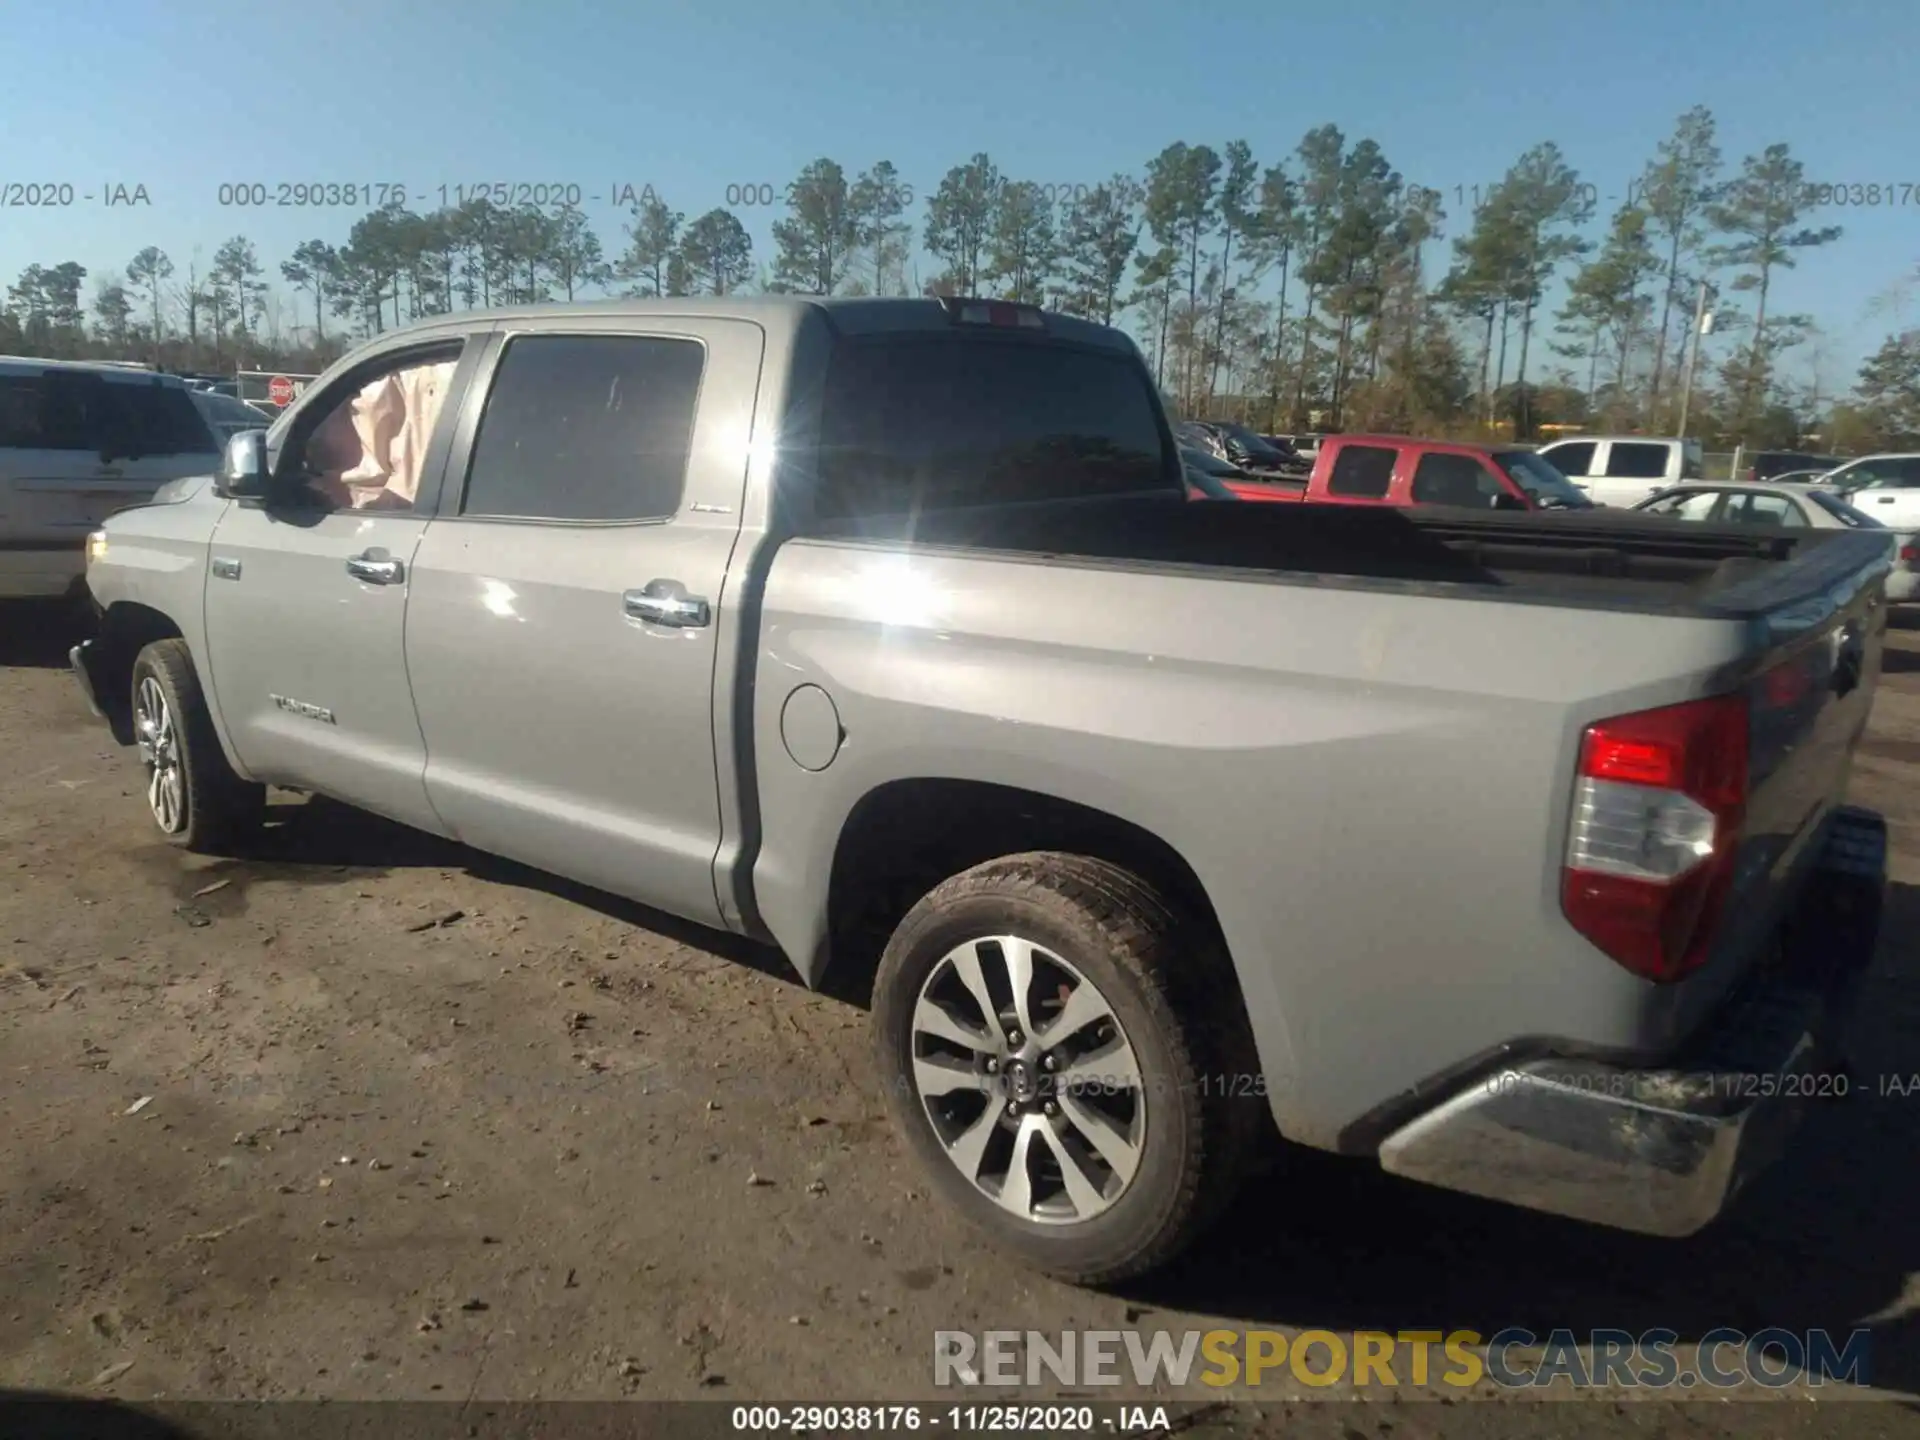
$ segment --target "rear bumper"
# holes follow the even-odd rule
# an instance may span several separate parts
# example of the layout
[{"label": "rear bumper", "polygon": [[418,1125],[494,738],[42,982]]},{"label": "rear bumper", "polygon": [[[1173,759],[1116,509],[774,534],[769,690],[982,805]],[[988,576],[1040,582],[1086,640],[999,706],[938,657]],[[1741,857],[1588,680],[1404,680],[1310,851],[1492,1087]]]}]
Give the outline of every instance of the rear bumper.
[{"label": "rear bumper", "polygon": [[1881,816],[1850,807],[1838,811],[1808,890],[1783,930],[1779,964],[1744,990],[1684,1056],[1662,1068],[1634,1068],[1581,1059],[1542,1058],[1504,1066],[1396,1131],[1380,1147],[1381,1164],[1389,1172],[1439,1186],[1613,1227],[1663,1236],[1691,1235],[1718,1217],[1746,1181],[1777,1157],[1809,1101],[1847,1095],[1852,1081],[1837,1065],[1858,984],[1875,951],[1886,871],[1886,830]]}]

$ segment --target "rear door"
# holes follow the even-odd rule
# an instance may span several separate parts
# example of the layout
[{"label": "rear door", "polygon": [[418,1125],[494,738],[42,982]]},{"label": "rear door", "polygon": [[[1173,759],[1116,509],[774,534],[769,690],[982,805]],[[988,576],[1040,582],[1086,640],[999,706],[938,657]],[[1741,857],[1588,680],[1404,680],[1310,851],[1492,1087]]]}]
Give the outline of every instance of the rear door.
[{"label": "rear door", "polygon": [[708,924],[724,925],[712,874],[722,830],[713,707],[719,626],[729,561],[740,527],[764,332],[746,320],[666,317],[570,321],[564,328],[503,329],[500,349],[469,401],[445,497],[415,556],[405,655],[427,749],[426,788],[435,811],[460,840]]},{"label": "rear door", "polygon": [[1588,494],[1596,503],[1621,508],[1630,507],[1646,499],[1679,477],[1672,445],[1658,441],[1614,440],[1604,443],[1604,454],[1598,457],[1601,472],[1588,480]]}]

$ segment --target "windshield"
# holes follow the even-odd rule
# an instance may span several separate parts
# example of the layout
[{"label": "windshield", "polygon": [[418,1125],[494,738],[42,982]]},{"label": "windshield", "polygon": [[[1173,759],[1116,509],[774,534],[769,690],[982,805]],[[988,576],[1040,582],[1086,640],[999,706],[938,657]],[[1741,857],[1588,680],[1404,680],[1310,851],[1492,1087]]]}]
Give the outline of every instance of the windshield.
[{"label": "windshield", "polygon": [[1223,434],[1248,452],[1268,456],[1284,457],[1284,452],[1244,426],[1233,423],[1221,423],[1217,427]]},{"label": "windshield", "polygon": [[1804,498],[1810,501],[1844,525],[1853,528],[1888,528],[1878,520],[1834,496],[1821,492],[1809,491]]},{"label": "windshield", "polygon": [[1181,446],[1181,459],[1189,469],[1201,471],[1209,475],[1224,476],[1239,474],[1237,467],[1207,452],[1187,446]]},{"label": "windshield", "polygon": [[1502,470],[1523,489],[1536,506],[1545,509],[1575,509],[1594,508],[1593,502],[1549,461],[1530,451],[1500,452],[1493,457]]}]

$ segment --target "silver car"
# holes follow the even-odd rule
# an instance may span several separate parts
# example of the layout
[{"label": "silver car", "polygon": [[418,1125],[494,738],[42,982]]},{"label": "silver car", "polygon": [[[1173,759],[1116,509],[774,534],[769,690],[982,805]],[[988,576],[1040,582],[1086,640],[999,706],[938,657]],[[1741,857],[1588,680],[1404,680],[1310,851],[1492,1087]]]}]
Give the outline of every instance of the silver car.
[{"label": "silver car", "polygon": [[1799,484],[1786,493],[1780,489],[1780,479],[1763,482],[1702,482],[1671,487],[1631,508],[1637,511],[1688,521],[1721,525],[1765,525],[1792,528],[1886,530],[1895,549],[1894,567],[1887,580],[1886,595],[1891,603],[1912,603],[1920,589],[1920,550],[1914,535],[1889,528],[1825,488]]}]

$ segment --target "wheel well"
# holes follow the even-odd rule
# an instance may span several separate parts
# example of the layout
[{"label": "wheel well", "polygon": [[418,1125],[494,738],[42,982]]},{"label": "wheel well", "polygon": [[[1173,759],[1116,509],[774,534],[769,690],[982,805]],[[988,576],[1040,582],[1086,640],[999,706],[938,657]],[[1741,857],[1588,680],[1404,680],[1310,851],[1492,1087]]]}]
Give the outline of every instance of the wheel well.
[{"label": "wheel well", "polygon": [[885,942],[909,909],[936,884],[977,864],[1005,855],[1045,849],[1080,854],[1121,865],[1157,885],[1177,910],[1219,935],[1218,920],[1197,874],[1176,850],[1150,831],[1102,811],[1032,791],[982,782],[915,778],[886,784],[865,795],[848,817],[836,847],[829,888],[829,962],[822,988],[843,998],[865,1004]]},{"label": "wheel well", "polygon": [[183,638],[180,628],[164,613],[139,603],[116,602],[104,611],[98,633],[104,663],[98,669],[99,700],[120,743],[131,743],[132,664],[144,646],[159,640]]}]

